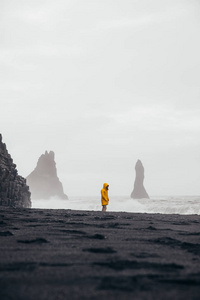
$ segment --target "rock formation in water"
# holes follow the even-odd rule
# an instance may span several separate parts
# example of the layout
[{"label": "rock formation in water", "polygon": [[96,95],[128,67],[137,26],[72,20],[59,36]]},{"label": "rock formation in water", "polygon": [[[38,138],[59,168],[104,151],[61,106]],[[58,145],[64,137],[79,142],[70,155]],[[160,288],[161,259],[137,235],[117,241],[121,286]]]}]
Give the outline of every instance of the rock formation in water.
[{"label": "rock formation in water", "polygon": [[144,168],[141,161],[139,160],[138,160],[135,166],[136,176],[134,184],[134,188],[132,193],[131,194],[131,198],[136,199],[149,198],[149,196],[146,191],[143,184],[144,178]]},{"label": "rock formation in water", "polygon": [[28,175],[27,180],[27,182],[30,188],[31,194],[31,196],[33,200],[42,199],[49,199],[52,197],[56,197],[62,199],[68,199],[67,195],[64,194],[62,183],[60,182],[58,177],[57,174],[56,164],[54,158],[55,155],[53,151],[47,152],[46,150],[45,154],[42,154],[39,159],[36,167],[32,173]]},{"label": "rock formation in water", "polygon": [[29,208],[31,207],[31,194],[29,190],[29,188],[26,183],[26,179],[25,179],[21,176],[18,175],[18,172],[16,168],[16,164],[13,163],[13,160],[7,150],[6,144],[2,142],[2,136],[0,133],[0,205],[4,206],[17,207],[22,208],[20,207]]}]

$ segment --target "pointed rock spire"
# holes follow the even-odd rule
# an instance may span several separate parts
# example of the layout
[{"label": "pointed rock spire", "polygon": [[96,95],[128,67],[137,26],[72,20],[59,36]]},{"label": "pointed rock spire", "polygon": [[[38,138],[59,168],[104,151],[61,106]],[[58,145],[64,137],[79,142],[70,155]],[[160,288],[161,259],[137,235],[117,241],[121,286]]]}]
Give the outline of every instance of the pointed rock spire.
[{"label": "pointed rock spire", "polygon": [[146,191],[143,184],[144,178],[144,168],[141,161],[139,160],[138,160],[135,166],[136,175],[135,179],[133,192],[131,194],[131,198],[135,199],[148,198],[149,198],[149,196]]}]

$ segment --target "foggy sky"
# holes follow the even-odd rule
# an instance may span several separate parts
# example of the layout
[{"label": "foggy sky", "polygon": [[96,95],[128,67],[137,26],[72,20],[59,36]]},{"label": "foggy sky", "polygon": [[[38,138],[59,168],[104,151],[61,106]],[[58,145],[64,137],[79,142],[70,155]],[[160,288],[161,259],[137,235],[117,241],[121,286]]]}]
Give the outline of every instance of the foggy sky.
[{"label": "foggy sky", "polygon": [[110,183],[110,195],[128,195],[132,192],[135,175],[134,167],[137,159],[141,160],[145,169],[145,187],[149,195],[200,195],[200,19],[200,2],[196,0],[81,0],[37,0],[8,0],[0,0],[0,7],[0,124],[0,131],[20,174],[25,177],[35,168],[39,156],[47,150],[55,152],[58,174],[67,195],[98,195],[104,182]]}]

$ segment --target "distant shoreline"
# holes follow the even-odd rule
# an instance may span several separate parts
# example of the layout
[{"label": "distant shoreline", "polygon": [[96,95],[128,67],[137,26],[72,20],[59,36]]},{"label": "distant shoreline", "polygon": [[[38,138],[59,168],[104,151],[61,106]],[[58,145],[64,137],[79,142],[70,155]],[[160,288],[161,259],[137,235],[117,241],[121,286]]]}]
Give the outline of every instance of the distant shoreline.
[{"label": "distant shoreline", "polygon": [[[139,213],[143,213],[158,214],[156,213],[165,214],[195,215],[200,215],[200,196],[192,196],[188,197],[184,196],[182,198],[178,197],[162,197],[147,199],[133,199],[129,197],[121,196],[117,197],[111,196],[109,204],[107,208],[107,212],[124,212]],[[32,201],[32,207],[42,209],[65,209],[91,211],[101,211],[102,209],[100,198],[99,196],[89,197],[77,197],[69,198],[69,200],[60,200],[55,198],[48,200],[38,200]]]},{"label": "distant shoreline", "polygon": [[[83,210],[78,210],[63,208],[22,208],[20,209],[30,210],[37,210],[35,211],[42,210],[55,210],[53,211],[59,210],[57,211],[62,210],[69,211],[73,213],[77,212],[81,213],[85,212],[89,213],[94,212],[98,212],[104,214],[120,214],[143,215],[152,215],[150,216],[156,215],[177,216],[175,215],[188,217],[191,216],[199,216],[200,218],[200,215],[196,214],[187,214],[189,215],[183,214],[176,214],[178,213],[171,214],[157,213],[139,212],[135,212],[117,211],[110,211],[109,209],[105,212],[100,211],[102,210],[87,210],[81,209]],[[21,208],[17,208],[19,209]]]}]

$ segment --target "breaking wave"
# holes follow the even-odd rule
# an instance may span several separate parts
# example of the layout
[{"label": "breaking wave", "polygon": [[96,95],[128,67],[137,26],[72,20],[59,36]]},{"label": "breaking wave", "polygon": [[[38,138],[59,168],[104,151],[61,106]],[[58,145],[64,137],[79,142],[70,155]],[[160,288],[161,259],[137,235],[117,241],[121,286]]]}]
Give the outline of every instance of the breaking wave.
[{"label": "breaking wave", "polygon": [[[114,211],[140,213],[149,213],[172,214],[176,214],[191,215],[196,214],[200,215],[200,196],[189,196],[171,197],[153,197],[150,199],[132,199],[128,197],[110,197],[110,202],[108,206],[108,211]],[[96,197],[72,197],[68,200],[63,200],[52,198],[49,200],[38,200],[32,201],[32,207],[35,208],[58,209],[87,210],[92,210],[97,211],[101,210],[101,206],[100,197],[94,196]]]}]

